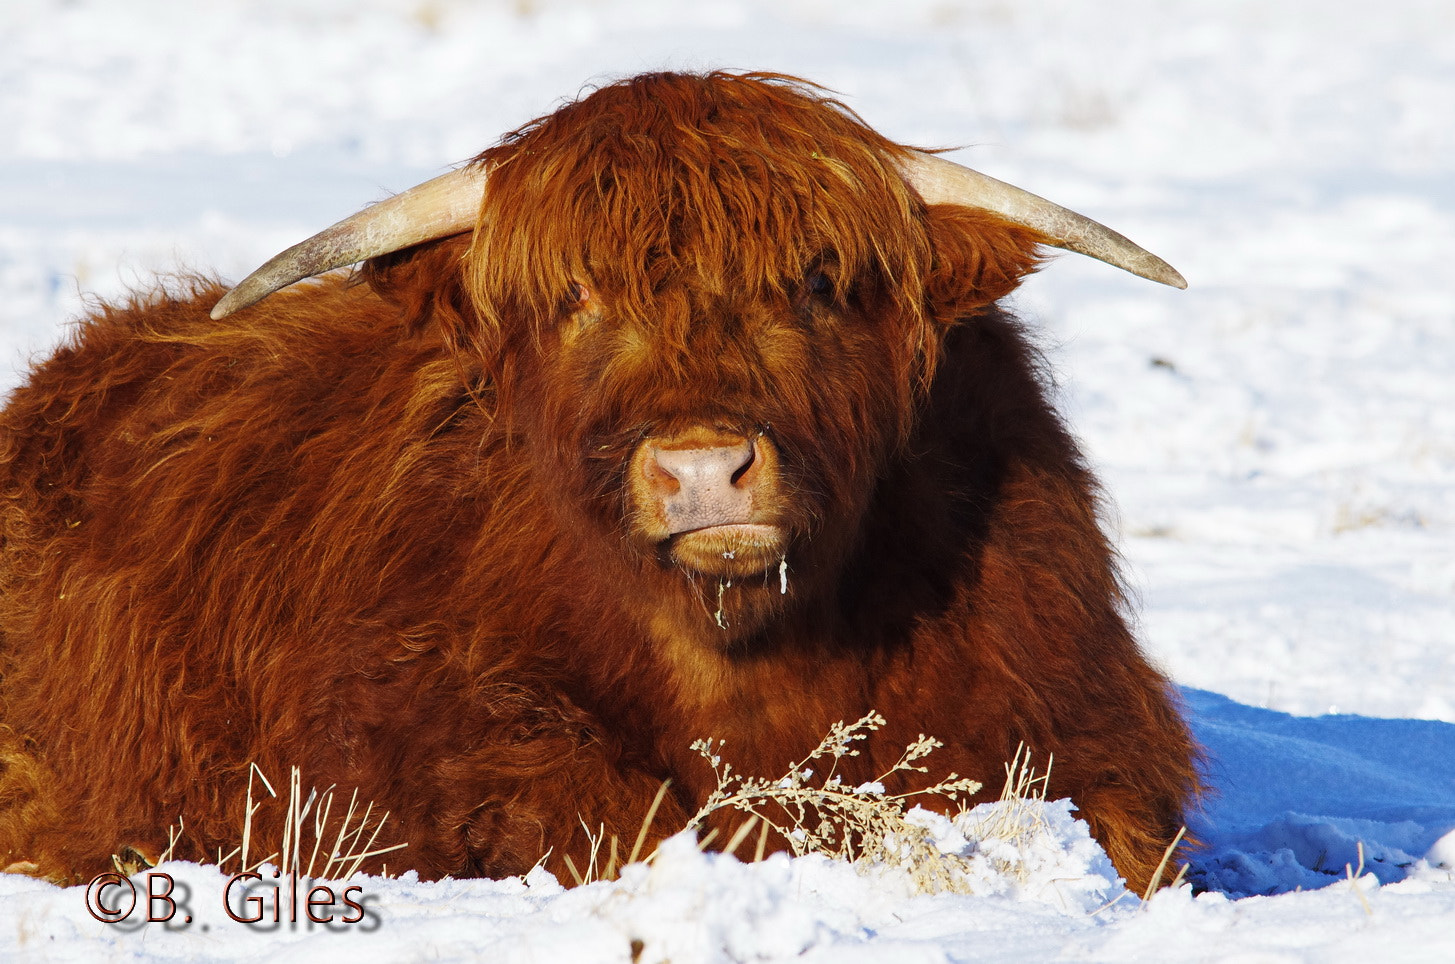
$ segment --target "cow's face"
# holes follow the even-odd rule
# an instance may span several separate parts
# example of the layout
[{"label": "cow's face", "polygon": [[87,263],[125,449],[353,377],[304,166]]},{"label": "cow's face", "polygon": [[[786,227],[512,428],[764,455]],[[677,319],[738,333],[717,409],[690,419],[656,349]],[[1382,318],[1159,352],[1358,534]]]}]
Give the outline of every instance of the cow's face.
[{"label": "cow's face", "polygon": [[606,89],[560,111],[483,158],[490,178],[468,269],[481,326],[480,351],[493,369],[511,424],[566,519],[591,528],[609,544],[707,600],[702,616],[721,627],[751,625],[746,611],[770,613],[801,597],[837,567],[851,547],[877,478],[909,433],[939,337],[924,295],[933,260],[925,210],[897,172],[895,148],[844,113],[791,89],[734,79],[672,77],[661,84]]},{"label": "cow's face", "polygon": [[786,567],[822,566],[856,528],[875,479],[899,443],[913,407],[914,328],[918,325],[890,304],[873,274],[841,278],[819,262],[769,291],[740,294],[705,291],[701,279],[687,278],[661,292],[645,312],[618,308],[624,292],[608,278],[575,282],[573,303],[565,307],[539,349],[519,365],[516,410],[531,423],[527,433],[553,476],[570,482],[572,504],[591,507],[596,524],[642,558],[696,577],[763,586],[782,595]]},{"label": "cow's face", "polygon": [[595,532],[604,552],[626,552],[640,571],[663,575],[651,585],[682,598],[713,638],[727,641],[802,600],[831,579],[852,547],[875,484],[912,421],[923,319],[896,306],[877,269],[841,273],[823,256],[754,291],[733,284],[723,291],[691,275],[671,281],[645,305],[631,303],[625,280],[607,271],[578,277],[537,339],[508,350],[510,418],[565,523]]}]

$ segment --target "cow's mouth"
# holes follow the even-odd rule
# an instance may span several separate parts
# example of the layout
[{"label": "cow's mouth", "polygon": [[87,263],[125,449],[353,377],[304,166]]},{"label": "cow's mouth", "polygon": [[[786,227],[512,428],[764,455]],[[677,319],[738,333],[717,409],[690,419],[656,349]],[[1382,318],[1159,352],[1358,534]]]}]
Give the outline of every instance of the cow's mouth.
[{"label": "cow's mouth", "polygon": [[755,523],[732,523],[707,526],[674,534],[666,544],[673,561],[687,569],[716,577],[740,578],[768,572],[780,566],[786,554],[787,540],[785,531],[778,525]]}]

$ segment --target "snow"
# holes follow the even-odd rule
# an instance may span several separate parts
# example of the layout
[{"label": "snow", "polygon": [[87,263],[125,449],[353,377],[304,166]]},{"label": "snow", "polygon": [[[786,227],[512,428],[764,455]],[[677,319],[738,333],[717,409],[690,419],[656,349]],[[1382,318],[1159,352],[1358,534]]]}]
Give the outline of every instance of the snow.
[{"label": "snow", "polygon": [[743,864],[674,839],[651,865],[632,865],[621,881],[565,890],[542,872],[512,881],[361,880],[366,919],[345,926],[239,924],[222,912],[225,877],[214,868],[164,864],[186,893],[194,924],[101,924],[86,914],[85,891],[0,874],[0,955],[8,959],[629,961],[643,961],[1435,960],[1455,960],[1455,293],[1448,278],[1455,231],[1455,5],[1411,1],[1297,0],[854,2],[850,0],[745,0],[690,5],[661,0],[131,0],[22,0],[0,6],[0,388],[13,386],[93,297],[112,298],[180,269],[205,269],[235,280],[276,251],[368,202],[434,175],[593,82],[649,69],[723,66],[788,71],[828,85],[888,136],[926,146],[962,145],[953,156],[1101,219],[1165,257],[1190,279],[1188,292],[1164,290],[1079,258],[1064,256],[1020,289],[1015,305],[1041,329],[1065,409],[1105,484],[1148,649],[1181,686],[1214,791],[1190,828],[1204,845],[1184,884],[1143,902],[1125,891],[1064,802],[1043,805],[1043,831],[991,859],[957,827],[937,826],[940,842],[980,869],[974,894],[915,894],[905,878],[808,857]]}]

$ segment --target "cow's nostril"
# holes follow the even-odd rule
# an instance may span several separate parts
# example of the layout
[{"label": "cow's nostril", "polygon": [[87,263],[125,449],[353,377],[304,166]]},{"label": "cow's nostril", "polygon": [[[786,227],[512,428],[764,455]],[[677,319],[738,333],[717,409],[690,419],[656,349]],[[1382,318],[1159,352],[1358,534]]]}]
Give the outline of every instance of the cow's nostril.
[{"label": "cow's nostril", "polygon": [[680,487],[680,483],[677,477],[664,462],[661,450],[651,449],[649,457],[642,462],[641,473],[645,480],[652,490],[665,494],[675,493]]},{"label": "cow's nostril", "polygon": [[730,484],[736,487],[745,484],[744,478],[755,465],[757,453],[756,441],[750,441],[747,445],[747,457],[737,469],[731,474]]}]

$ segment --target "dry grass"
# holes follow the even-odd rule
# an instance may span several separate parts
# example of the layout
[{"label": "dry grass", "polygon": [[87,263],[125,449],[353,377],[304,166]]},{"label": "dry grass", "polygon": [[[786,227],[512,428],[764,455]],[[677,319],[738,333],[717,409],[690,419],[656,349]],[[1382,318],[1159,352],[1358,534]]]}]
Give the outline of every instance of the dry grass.
[{"label": "dry grass", "polygon": [[1054,758],[1049,759],[1044,773],[1038,773],[1031,763],[1031,750],[1021,743],[1012,761],[1005,764],[1006,778],[999,801],[1000,805],[979,818],[970,822],[971,834],[975,839],[990,839],[1005,840],[1019,846],[1044,827],[1041,805],[1045,804],[1047,787]]},{"label": "dry grass", "polygon": [[[717,787],[686,827],[699,832],[710,814],[729,808],[747,815],[721,849],[733,855],[757,832],[751,862],[763,860],[772,830],[786,840],[795,856],[816,853],[866,866],[885,864],[910,870],[923,890],[955,889],[952,869],[936,845],[928,829],[906,818],[910,807],[920,799],[939,796],[954,802],[979,790],[979,782],[953,774],[925,789],[899,794],[886,793],[883,785],[897,774],[928,772],[921,761],[943,744],[924,735],[907,747],[892,767],[875,780],[850,788],[837,773],[839,759],[860,755],[855,745],[883,726],[886,720],[873,711],[852,724],[837,723],[815,749],[776,780],[739,774],[719,756],[722,742],[707,738],[692,744],[717,775]],[[579,868],[568,857],[565,861],[576,885],[617,878],[622,867],[636,862],[658,806],[668,787],[664,783],[624,863],[618,838],[586,828],[592,847],[587,868]],[[713,844],[717,831],[709,830],[698,843],[702,850]],[[644,858],[651,863],[655,851]]]},{"label": "dry grass", "polygon": [[[861,869],[888,867],[905,871],[919,892],[972,892],[969,857],[942,852],[930,827],[910,811],[918,802],[935,798],[961,806],[955,822],[972,842],[999,841],[1012,853],[1046,830],[1043,809],[1049,772],[1038,775],[1024,746],[1006,766],[1006,779],[998,807],[967,813],[963,799],[979,791],[981,783],[953,773],[925,789],[889,794],[884,786],[901,774],[929,772],[924,762],[943,743],[924,734],[907,746],[893,765],[875,780],[850,787],[838,772],[840,759],[860,755],[857,745],[886,724],[883,717],[873,711],[853,723],[836,723],[817,747],[776,779],[739,774],[721,758],[722,741],[704,739],[692,744],[717,776],[717,787],[684,828],[700,832],[710,815],[729,809],[746,816],[720,850],[733,855],[756,834],[749,862],[763,860],[772,834],[786,840],[793,855],[819,854],[855,864]],[[282,840],[259,855],[253,837],[254,816],[263,808],[282,802],[267,776],[252,766],[240,845],[227,853],[218,852],[216,865],[226,873],[256,872],[266,863],[298,878],[343,880],[359,872],[365,862],[408,845],[375,846],[389,815],[359,801],[355,790],[344,807],[335,805],[335,787],[303,793],[299,768],[291,768]],[[664,780],[629,849],[615,836],[583,824],[590,846],[586,867],[579,867],[569,855],[563,860],[576,886],[617,879],[625,866],[657,857],[643,851],[670,782]],[[169,833],[170,846],[154,861],[128,851],[114,860],[130,872],[171,858],[184,830],[181,819]],[[987,860],[997,873],[1012,877],[1024,876],[1024,868],[979,846],[976,859]],[[713,844],[717,831],[708,831],[698,843],[702,850]]]},{"label": "dry grass", "polygon": [[[1022,881],[1029,871],[1015,856],[1048,830],[1043,812],[1049,773],[1038,773],[1025,746],[1005,765],[1006,777],[999,804],[969,813],[962,800],[980,789],[981,783],[953,774],[925,789],[895,795],[883,788],[898,774],[928,772],[924,761],[942,743],[924,735],[906,747],[895,764],[874,781],[850,787],[837,772],[841,758],[860,755],[857,745],[883,726],[886,720],[873,711],[854,723],[837,723],[815,749],[776,780],[740,774],[721,758],[722,742],[704,738],[693,745],[717,776],[717,787],[686,827],[700,832],[711,815],[728,809],[746,816],[720,850],[733,855],[756,836],[749,861],[763,860],[772,833],[786,840],[793,855],[819,854],[853,863],[862,870],[885,866],[903,871],[916,891],[971,893],[988,871]],[[569,858],[565,861],[576,885],[617,879],[622,868],[637,861],[656,812],[655,803],[624,860],[621,842],[601,829],[586,831],[592,845],[588,865],[581,869]],[[967,856],[942,851],[928,821],[911,812],[915,804],[936,797],[962,806],[954,824],[967,835]],[[709,830],[698,842],[703,850],[715,842],[716,830]],[[656,802],[667,793],[664,783]],[[652,862],[655,851],[643,859]]]},{"label": "dry grass", "polygon": [[[1182,826],[1166,849],[1143,893],[1142,898],[1145,905],[1157,891],[1170,859],[1186,833],[1186,827]],[[1168,888],[1174,889],[1182,882],[1188,865],[1184,862]]]},{"label": "dry grass", "polygon": [[1363,843],[1362,840],[1356,842],[1359,861],[1357,871],[1350,864],[1346,863],[1346,876],[1351,889],[1357,898],[1366,916],[1372,917],[1374,912],[1366,896],[1360,883],[1364,877],[1365,859]]},{"label": "dry grass", "polygon": [[[839,759],[860,755],[855,745],[885,724],[883,717],[873,711],[852,724],[836,723],[818,747],[776,780],[738,774],[720,758],[721,741],[699,740],[693,746],[713,768],[719,785],[688,824],[698,830],[712,813],[729,808],[750,815],[749,831],[755,822],[775,830],[786,839],[795,855],[817,853],[850,861],[901,863],[932,843],[925,829],[904,820],[908,807],[919,797],[944,797],[954,802],[981,789],[979,782],[953,774],[926,789],[897,794],[886,793],[883,786],[901,773],[924,773],[929,768],[918,763],[943,744],[924,734],[906,748],[894,765],[874,780],[854,787],[844,784],[837,771]],[[748,831],[741,827],[727,849],[734,851]]]},{"label": "dry grass", "polygon": [[[582,821],[592,848],[588,864],[584,870],[578,869],[569,855],[564,855],[563,859],[577,886],[601,880],[616,880],[623,866],[637,862],[640,856],[650,828],[670,785],[670,779],[662,783],[639,829],[634,843],[624,863],[620,859],[620,839],[614,834],[607,836],[602,825],[594,832]],[[601,852],[604,845],[607,849],[604,859]],[[655,851],[646,858],[649,862],[655,855]]]},{"label": "dry grass", "polygon": [[[372,803],[360,805],[356,790],[351,793],[346,810],[335,813],[335,786],[319,792],[315,787],[303,795],[301,771],[296,767],[291,768],[282,839],[261,857],[254,852],[253,819],[262,808],[279,805],[278,793],[262,771],[254,763],[250,768],[244,824],[239,846],[225,854],[219,849],[215,865],[225,873],[256,872],[267,863],[298,879],[344,880],[359,872],[365,861],[406,847],[407,842],[385,847],[374,846],[390,814],[386,811],[377,814]],[[168,829],[169,845],[160,855],[149,856],[128,847],[111,858],[118,871],[129,875],[172,859],[186,824],[180,816],[175,826]],[[260,789],[268,795],[254,797],[255,778]],[[389,876],[386,864],[381,875]]]},{"label": "dry grass", "polygon": [[[331,786],[321,792],[313,787],[304,798],[300,769],[291,767],[282,840],[278,849],[256,858],[252,849],[252,825],[254,816],[260,808],[278,800],[277,793],[260,769],[253,765],[250,771],[245,821],[240,846],[226,855],[219,852],[217,865],[225,870],[229,861],[236,858],[239,872],[255,871],[264,864],[271,863],[296,878],[344,880],[359,872],[365,861],[407,847],[405,843],[375,848],[378,837],[389,817],[388,811],[376,814],[372,802],[360,806],[357,790],[352,791],[346,809],[340,815],[335,813],[335,787]],[[254,803],[254,775],[269,795]],[[323,844],[331,838],[332,842],[326,849]]]}]

